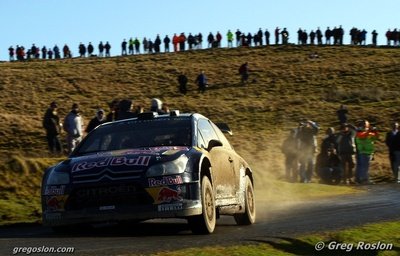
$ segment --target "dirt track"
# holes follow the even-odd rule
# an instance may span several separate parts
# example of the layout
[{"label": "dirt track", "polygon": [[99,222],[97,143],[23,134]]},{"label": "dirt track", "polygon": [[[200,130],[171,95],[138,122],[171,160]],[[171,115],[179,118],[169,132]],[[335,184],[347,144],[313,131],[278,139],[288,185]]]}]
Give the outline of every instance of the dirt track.
[{"label": "dirt track", "polygon": [[149,253],[191,247],[199,247],[211,245],[229,245],[253,242],[272,241],[277,237],[292,238],[299,234],[340,229],[385,220],[400,220],[400,184],[379,185],[363,186],[359,188],[366,191],[362,193],[315,201],[302,201],[281,203],[271,205],[266,199],[258,200],[257,223],[251,226],[236,226],[232,217],[223,217],[218,220],[215,233],[211,235],[201,236],[192,235],[185,221],[181,220],[156,220],[123,227],[106,227],[80,232],[76,234],[58,235],[52,233],[50,229],[35,225],[17,225],[0,228],[0,255],[12,255],[13,248],[18,246],[56,246],[76,247],[74,255],[122,255],[126,253],[148,254]]}]

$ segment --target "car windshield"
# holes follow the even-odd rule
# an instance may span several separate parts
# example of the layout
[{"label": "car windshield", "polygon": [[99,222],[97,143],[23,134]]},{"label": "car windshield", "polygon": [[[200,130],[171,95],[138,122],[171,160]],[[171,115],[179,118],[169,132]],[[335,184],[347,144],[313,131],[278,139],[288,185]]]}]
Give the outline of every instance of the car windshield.
[{"label": "car windshield", "polygon": [[169,118],[156,118],[158,119],[146,120],[139,120],[139,119],[123,122],[118,122],[103,126],[98,128],[88,135],[77,148],[73,155],[82,155],[90,153],[123,149],[142,148],[165,146],[191,146],[192,142],[191,129],[191,118],[181,118],[177,119]]}]

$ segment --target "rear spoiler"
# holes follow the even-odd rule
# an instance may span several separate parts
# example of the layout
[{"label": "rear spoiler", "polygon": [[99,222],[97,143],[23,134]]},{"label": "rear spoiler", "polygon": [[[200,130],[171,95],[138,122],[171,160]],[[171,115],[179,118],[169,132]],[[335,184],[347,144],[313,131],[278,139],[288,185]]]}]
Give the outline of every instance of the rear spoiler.
[{"label": "rear spoiler", "polygon": [[232,131],[226,123],[215,123],[216,126],[224,133],[226,133],[230,135],[233,135],[233,132]]}]

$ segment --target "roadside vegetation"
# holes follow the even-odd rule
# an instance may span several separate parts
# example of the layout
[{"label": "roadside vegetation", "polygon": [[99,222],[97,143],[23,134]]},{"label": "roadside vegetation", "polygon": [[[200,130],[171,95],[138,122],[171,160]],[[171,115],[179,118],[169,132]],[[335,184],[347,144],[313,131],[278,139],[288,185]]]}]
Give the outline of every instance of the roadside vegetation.
[{"label": "roadside vegetation", "polygon": [[[320,233],[304,236],[298,238],[284,237],[266,237],[256,241],[248,241],[247,245],[220,247],[190,248],[171,252],[162,252],[151,255],[156,256],[183,256],[187,255],[200,256],[220,256],[231,255],[235,256],[244,255],[254,256],[269,255],[274,255],[278,256],[282,255],[347,255],[380,256],[392,256],[399,255],[400,251],[400,235],[398,231],[400,228],[400,222],[382,222],[380,223],[372,224],[359,227],[334,232]],[[326,247],[320,251],[315,250],[316,244],[321,244],[322,241]],[[372,246],[384,249],[371,250],[361,250],[365,248],[372,248]],[[340,249],[331,249],[337,246],[344,246]]]},{"label": "roadside vegetation", "polygon": [[[235,134],[230,139],[236,150],[253,166],[256,179],[255,189],[258,196],[275,195],[277,190],[283,196],[291,191],[296,195],[311,194],[317,191],[325,191],[325,196],[353,192],[352,187],[294,184],[284,182],[283,160],[280,148],[283,139],[300,120],[306,118],[318,122],[321,127],[319,141],[323,138],[326,127],[338,127],[336,111],[342,103],[348,106],[350,123],[366,117],[382,133],[377,146],[378,150],[371,168],[371,176],[378,183],[391,181],[387,153],[384,143],[384,132],[389,129],[391,120],[400,120],[399,102],[400,50],[395,48],[344,47],[279,46],[253,48],[213,49],[189,52],[105,58],[92,58],[43,61],[39,60],[26,62],[0,62],[0,93],[0,185],[0,224],[20,222],[40,222],[40,182],[44,169],[62,159],[49,156],[42,126],[42,118],[50,102],[57,101],[61,119],[65,116],[74,102],[80,104],[86,124],[94,115],[96,108],[101,107],[108,111],[108,103],[117,98],[133,99],[135,105],[141,105],[149,110],[151,98],[156,97],[169,105],[170,109],[178,109],[182,112],[199,112],[216,122],[227,122]],[[194,80],[201,70],[205,71],[210,85],[204,95],[198,92]],[[237,68],[244,62],[249,62],[250,82],[247,86],[241,86]],[[177,77],[182,71],[189,77],[188,95],[179,94]],[[308,55],[318,52],[319,58],[311,59]],[[265,191],[266,183],[271,190]]]}]

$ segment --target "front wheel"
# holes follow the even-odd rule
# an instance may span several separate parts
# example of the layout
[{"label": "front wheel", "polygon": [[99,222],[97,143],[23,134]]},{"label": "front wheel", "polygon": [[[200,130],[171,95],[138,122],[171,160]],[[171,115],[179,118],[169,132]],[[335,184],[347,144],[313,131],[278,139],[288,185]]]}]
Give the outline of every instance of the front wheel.
[{"label": "front wheel", "polygon": [[254,223],[256,218],[256,212],[255,201],[253,184],[248,176],[246,176],[244,196],[245,204],[245,212],[243,213],[235,214],[234,217],[235,220],[238,225],[250,225]]},{"label": "front wheel", "polygon": [[206,176],[202,177],[201,188],[202,213],[203,214],[189,217],[188,220],[189,225],[193,233],[198,234],[209,234],[213,232],[215,228],[216,222],[216,211],[214,194],[212,185],[208,177]]}]

